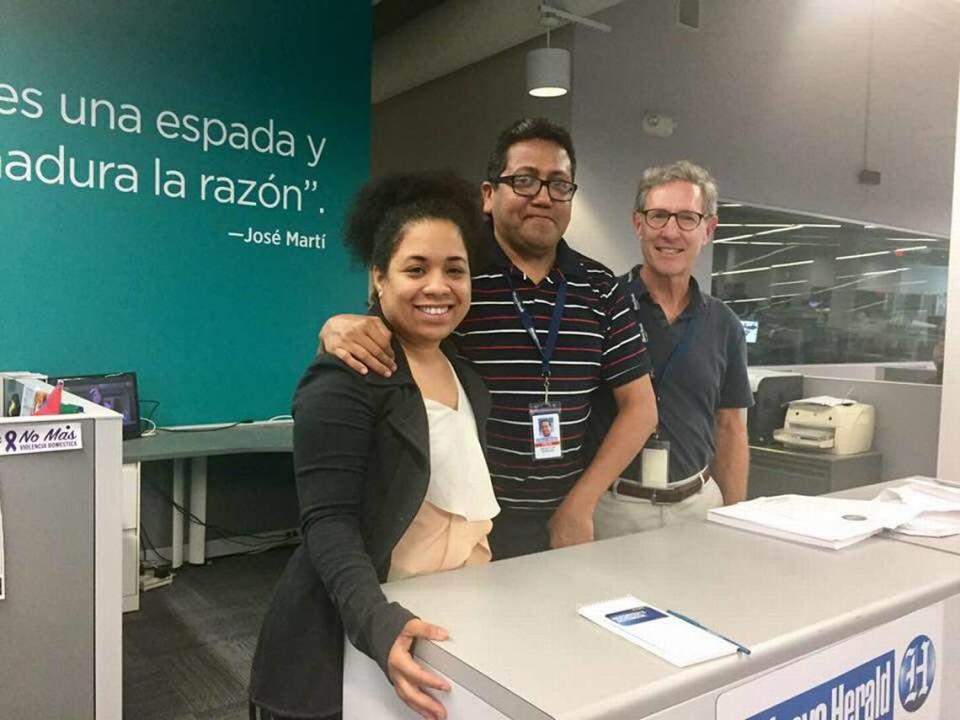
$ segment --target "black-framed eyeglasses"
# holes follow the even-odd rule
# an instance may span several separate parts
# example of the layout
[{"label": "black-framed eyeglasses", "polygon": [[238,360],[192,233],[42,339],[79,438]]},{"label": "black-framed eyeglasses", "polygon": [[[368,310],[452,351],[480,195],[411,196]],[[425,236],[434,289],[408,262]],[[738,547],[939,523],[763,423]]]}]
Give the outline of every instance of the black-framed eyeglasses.
[{"label": "black-framed eyeglasses", "polygon": [[514,175],[502,176],[491,179],[490,182],[497,184],[502,183],[510,185],[516,195],[527,197],[534,197],[538,195],[545,185],[549,196],[553,201],[562,202],[567,202],[571,201],[578,187],[575,183],[569,181],[556,179],[550,180],[544,180],[534,175],[518,174]]},{"label": "black-framed eyeglasses", "polygon": [[693,211],[681,211],[676,213],[672,213],[663,209],[650,209],[646,210],[638,211],[644,217],[647,224],[654,229],[662,229],[669,223],[670,218],[675,218],[677,226],[682,230],[689,231],[696,229],[706,216],[704,214]]}]

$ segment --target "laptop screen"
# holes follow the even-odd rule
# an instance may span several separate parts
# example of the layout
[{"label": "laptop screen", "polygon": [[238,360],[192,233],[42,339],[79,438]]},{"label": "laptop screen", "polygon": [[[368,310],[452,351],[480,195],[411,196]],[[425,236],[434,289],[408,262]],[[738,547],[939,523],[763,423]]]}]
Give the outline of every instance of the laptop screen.
[{"label": "laptop screen", "polygon": [[136,374],[132,372],[112,374],[54,378],[47,380],[51,385],[60,380],[64,381],[64,390],[123,415],[123,439],[140,438],[140,416]]}]

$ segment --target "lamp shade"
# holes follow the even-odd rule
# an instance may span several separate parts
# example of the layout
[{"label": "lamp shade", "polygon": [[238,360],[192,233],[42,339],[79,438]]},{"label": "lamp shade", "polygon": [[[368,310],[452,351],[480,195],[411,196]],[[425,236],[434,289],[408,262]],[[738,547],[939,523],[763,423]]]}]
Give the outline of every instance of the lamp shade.
[{"label": "lamp shade", "polygon": [[560,48],[542,48],[529,51],[526,57],[526,72],[528,93],[533,96],[540,97],[558,97],[566,94],[570,88],[570,54],[568,50]]}]

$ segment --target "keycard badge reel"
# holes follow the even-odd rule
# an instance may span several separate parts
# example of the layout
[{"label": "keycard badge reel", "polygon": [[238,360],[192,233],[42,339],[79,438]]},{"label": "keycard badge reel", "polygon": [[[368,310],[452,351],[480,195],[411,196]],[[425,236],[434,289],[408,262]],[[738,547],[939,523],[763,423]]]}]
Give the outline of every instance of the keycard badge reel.
[{"label": "keycard badge reel", "polygon": [[650,439],[641,451],[640,482],[643,487],[655,489],[667,489],[669,480],[669,462],[670,444],[668,440]]}]

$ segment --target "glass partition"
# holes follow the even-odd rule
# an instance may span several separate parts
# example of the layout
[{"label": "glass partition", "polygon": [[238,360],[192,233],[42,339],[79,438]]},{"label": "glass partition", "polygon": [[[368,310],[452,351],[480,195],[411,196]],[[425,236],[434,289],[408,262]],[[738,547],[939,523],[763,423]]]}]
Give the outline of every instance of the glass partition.
[{"label": "glass partition", "polygon": [[[713,253],[712,294],[725,302],[740,317],[747,334],[750,365],[865,363],[929,361],[930,373],[942,368],[943,336],[947,286],[948,238],[872,226],[822,219],[790,212],[769,210],[732,203],[721,203]],[[892,379],[936,381],[936,377],[887,378]]]}]

